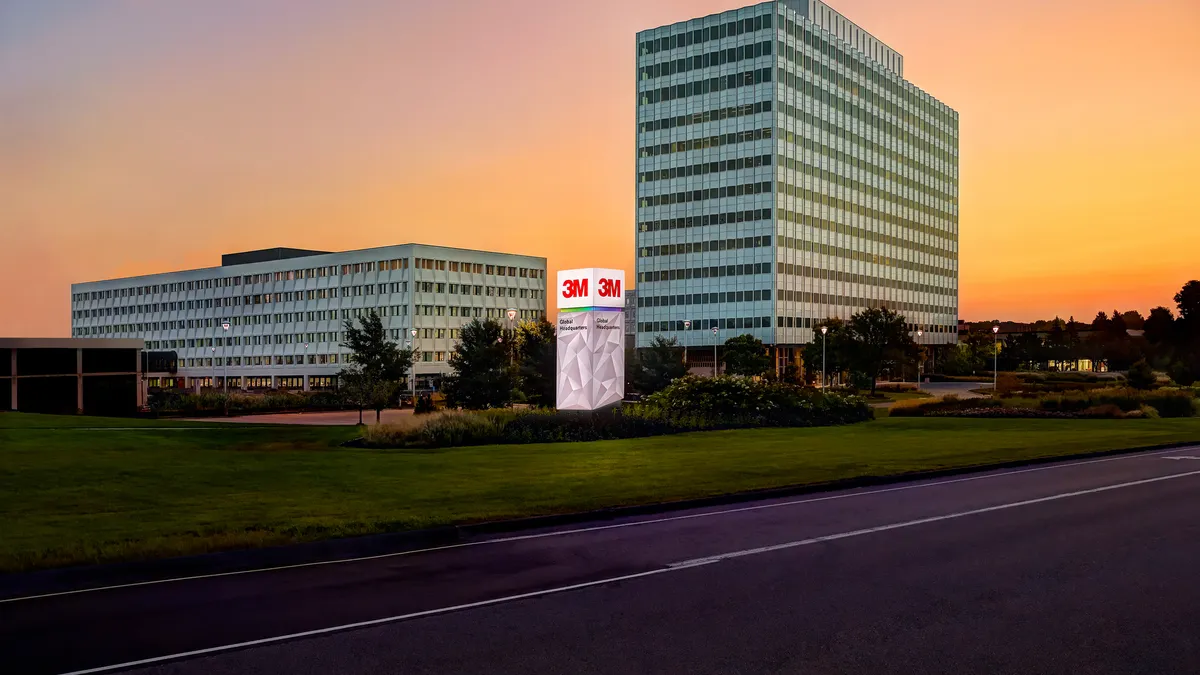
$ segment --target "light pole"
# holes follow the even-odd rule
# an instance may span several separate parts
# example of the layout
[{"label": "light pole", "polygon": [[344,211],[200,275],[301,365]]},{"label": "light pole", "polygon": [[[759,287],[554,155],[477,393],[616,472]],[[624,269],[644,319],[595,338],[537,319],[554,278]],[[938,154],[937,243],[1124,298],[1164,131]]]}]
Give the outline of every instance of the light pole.
[{"label": "light pole", "polygon": [[414,327],[409,332],[412,339],[412,345],[410,352],[412,356],[411,361],[410,373],[412,396],[412,401],[415,412],[416,404],[416,379],[415,368],[417,361],[416,355],[417,339],[418,330]]},{"label": "light pole", "polygon": [[510,336],[512,343],[509,348],[510,358],[510,367],[515,366],[515,350],[516,346],[515,331],[515,322],[518,312],[515,308],[510,308],[506,310],[506,316],[509,322]]},{"label": "light pole", "polygon": [[[685,367],[685,373],[687,368],[687,340],[685,334],[684,345],[684,349],[683,360]],[[691,322],[690,320],[684,320],[683,324],[685,331],[690,330]]]},{"label": "light pole", "polygon": [[718,327],[715,326],[711,329],[714,336],[714,358],[713,375],[715,379],[718,374],[717,351],[717,343]]},{"label": "light pole", "polygon": [[[920,391],[922,382],[923,354],[919,351],[918,367],[917,390]],[[923,330],[918,330],[917,333],[919,345],[923,340]]]},{"label": "light pole", "polygon": [[217,364],[217,358],[215,355],[215,345],[210,348],[213,356],[212,361],[212,373],[213,371],[211,386],[210,388],[215,389],[216,368]]},{"label": "light pole", "polygon": [[992,328],[994,335],[994,366],[993,373],[994,377],[993,388],[993,398],[998,395],[997,389],[998,379],[998,333],[1000,328],[997,324]]},{"label": "light pole", "polygon": [[225,347],[227,346],[228,338],[227,336],[231,326],[230,322],[227,320],[222,322],[221,326],[226,337],[223,338],[222,360],[223,364],[223,392],[227,397],[228,389],[228,382],[227,373],[228,359]]},{"label": "light pole", "polygon": [[822,326],[820,330],[822,335],[822,382],[821,386],[822,390],[826,387],[826,347],[828,326]]}]

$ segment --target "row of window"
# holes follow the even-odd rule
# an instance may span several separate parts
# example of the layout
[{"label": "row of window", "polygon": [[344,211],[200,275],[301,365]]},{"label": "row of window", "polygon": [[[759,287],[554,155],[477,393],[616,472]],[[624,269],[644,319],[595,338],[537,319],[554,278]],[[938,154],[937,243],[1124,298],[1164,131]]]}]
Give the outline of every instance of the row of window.
[{"label": "row of window", "polygon": [[682,305],[716,304],[750,302],[769,301],[772,295],[771,289],[750,290],[653,296],[638,296],[637,303],[639,308],[646,308]]},{"label": "row of window", "polygon": [[[777,166],[818,178],[827,182],[868,194],[891,203],[898,207],[921,211],[948,220],[955,218],[952,212],[905,197],[895,192],[847,177],[838,172],[780,154]],[[681,179],[721,172],[741,170],[773,165],[771,155],[763,155],[684,165],[639,173],[640,182]],[[857,166],[876,175],[890,173],[839,152],[843,157],[836,158],[852,166]],[[824,148],[824,145],[808,139],[799,139],[791,132],[779,129],[775,132],[779,138],[792,142],[801,141],[806,147],[817,146]],[[945,198],[940,193],[934,197]]]},{"label": "row of window", "polygon": [[639,156],[643,158],[718,147],[772,138],[772,128],[766,128],[758,129],[728,133],[705,137],[665,143],[642,147],[639,151]]},{"label": "row of window", "polygon": [[639,46],[641,55],[647,55],[668,50],[686,47],[691,45],[759,31],[771,27],[772,23],[770,14],[763,14],[758,16],[736,20],[704,28],[641,42]]},{"label": "row of window", "polygon": [[[180,358],[180,366],[187,368],[217,367],[226,366],[242,367],[284,365],[304,365],[307,358],[307,364],[314,365],[338,364],[339,362],[348,362],[348,355],[330,354],[255,356],[240,356],[189,358]],[[248,377],[247,388],[270,388],[270,377]],[[241,384],[235,381],[241,378],[229,377],[229,386],[234,389]],[[330,384],[313,384],[311,380],[321,378],[310,378],[310,384],[310,388],[319,388],[333,386]],[[218,377],[218,387],[222,386],[223,381]],[[302,378],[299,383],[291,386],[298,387],[302,386]],[[208,386],[206,382],[201,382],[201,387]]]},{"label": "row of window", "polygon": [[[954,270],[938,265],[934,265],[905,260],[877,254],[845,248],[834,245],[796,239],[789,237],[783,237],[780,242],[782,246],[803,252],[820,254],[828,256],[840,257],[845,259],[903,269],[915,272],[951,278],[956,278]],[[788,273],[781,269],[780,273]]]},{"label": "row of window", "polygon": [[638,272],[638,283],[675,280],[710,278],[764,274],[770,274],[773,266],[770,262],[758,263],[714,266]]},{"label": "row of window", "polygon": [[773,42],[769,40],[761,42],[718,50],[642,67],[639,71],[639,79],[645,80],[688,72],[693,70],[718,66],[771,55]]},{"label": "row of window", "polygon": [[686,216],[642,222],[639,226],[640,232],[649,232],[729,224],[772,219],[772,209],[755,209],[704,215]]},{"label": "row of window", "polygon": [[[777,266],[782,274],[812,279],[823,279],[836,282],[842,282],[869,285],[896,290],[911,291],[932,294],[943,295],[951,298],[956,297],[956,290],[918,282],[895,279],[887,279],[864,274],[780,262]],[[786,289],[781,289],[778,300],[794,300],[794,298],[784,295]]]},{"label": "row of window", "polygon": [[709,188],[641,197],[638,204],[642,207],[651,207],[686,203],[769,193],[772,189],[772,182],[762,182]]},{"label": "row of window", "polygon": [[695,96],[710,94],[742,87],[771,82],[773,69],[769,67],[745,71],[740,73],[717,76],[705,79],[643,91],[639,100],[642,105],[650,105]]},{"label": "row of window", "polygon": [[[734,329],[769,328],[771,324],[770,317],[713,318],[690,319],[690,330],[697,331],[715,328],[719,330]],[[689,330],[684,327],[684,320],[638,322],[638,331],[650,333]]]},{"label": "row of window", "polygon": [[706,111],[647,121],[639,124],[639,133],[645,133],[683,127],[715,121],[738,118],[772,111],[772,101],[768,100],[753,103],[722,108]]},{"label": "row of window", "polygon": [[887,74],[877,62],[871,59],[860,58],[848,51],[842,49],[834,42],[819,35],[808,25],[801,25],[784,16],[784,32],[817,53],[827,56],[833,62],[848,69],[854,75],[877,86],[905,103],[904,115],[908,124],[919,126],[923,123],[922,118],[907,111],[915,110],[940,121],[944,126],[958,130],[958,118],[949,107],[918,91],[901,78]]},{"label": "row of window", "polygon": [[[392,259],[394,260],[373,261],[331,266],[199,280],[76,293],[71,296],[73,301],[94,300],[239,286],[290,280],[338,276],[339,270],[342,276],[368,272],[405,269],[409,268],[408,259]],[[432,269],[444,271],[473,273],[520,278],[545,279],[545,269],[540,269],[416,258],[414,262],[417,269]]]},{"label": "row of window", "polygon": [[[872,242],[881,243],[952,260],[957,260],[958,256],[956,252],[933,245],[908,240],[892,235],[853,225],[835,222],[824,218],[802,214],[782,208],[777,211],[779,220],[834,233],[848,235]],[[802,244],[790,237],[781,237],[781,245],[788,248],[802,249]]]},{"label": "row of window", "polygon": [[822,205],[842,211],[850,217],[856,216],[868,218],[880,222],[905,228],[916,233],[944,236],[955,241],[957,238],[940,230],[937,226],[892,214],[827,194],[826,192],[811,190],[780,181],[777,187],[780,195],[790,196],[810,203]]},{"label": "row of window", "polygon": [[[944,162],[952,162],[956,155],[950,150],[934,144],[909,130],[877,114],[873,111],[844,98],[817,83],[782,67],[778,67],[777,80],[794,91],[826,106],[832,111],[843,116],[854,118],[860,122],[907,144],[912,148]],[[883,108],[887,113],[895,115],[897,111],[895,104],[889,104]],[[953,138],[946,141],[946,146],[957,149],[957,139]]]},{"label": "row of window", "polygon": [[772,237],[769,235],[713,240],[686,242],[645,247],[639,248],[639,257],[650,257],[685,254],[767,247],[772,246]]}]

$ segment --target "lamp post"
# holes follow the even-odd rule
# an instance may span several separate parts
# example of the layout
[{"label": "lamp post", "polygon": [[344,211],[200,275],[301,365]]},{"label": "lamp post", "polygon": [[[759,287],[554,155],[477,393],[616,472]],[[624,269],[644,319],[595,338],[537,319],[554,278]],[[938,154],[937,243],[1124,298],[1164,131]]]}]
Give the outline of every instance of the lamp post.
[{"label": "lamp post", "polygon": [[717,343],[718,327],[715,326],[711,329],[714,336],[714,359],[713,374],[714,378],[718,376],[717,348]]},{"label": "lamp post", "polygon": [[[917,390],[920,391],[922,382],[923,356],[919,351],[918,367]],[[918,330],[917,333],[919,345],[923,340],[923,330]]]},{"label": "lamp post", "polygon": [[418,331],[414,326],[409,332],[412,339],[412,345],[411,349],[412,359],[412,363],[410,369],[410,374],[413,406],[415,411],[416,405],[416,379],[415,368],[417,361],[416,355],[417,337]]},{"label": "lamp post", "polygon": [[993,398],[998,395],[997,389],[998,379],[998,333],[1000,329],[999,325],[994,325],[992,329],[994,336],[994,364],[993,373],[994,377],[993,388]]},{"label": "lamp post", "polygon": [[[685,367],[685,373],[687,368],[687,343],[686,336],[685,334],[684,345],[684,349],[683,360]],[[690,330],[691,324],[691,320],[684,320],[683,322],[684,330],[686,331]]]},{"label": "lamp post", "polygon": [[222,322],[221,326],[226,337],[223,338],[222,360],[223,364],[223,392],[227,397],[228,389],[228,382],[227,373],[228,359],[225,347],[227,346],[228,338],[227,336],[231,326],[230,322],[227,320]]},{"label": "lamp post", "polygon": [[822,381],[821,385],[822,391],[826,386],[826,350],[828,326],[822,326],[820,330],[822,335]]},{"label": "lamp post", "polygon": [[215,389],[216,368],[217,364],[217,359],[215,355],[216,350],[215,345],[210,348],[212,355],[212,380],[210,388]]}]

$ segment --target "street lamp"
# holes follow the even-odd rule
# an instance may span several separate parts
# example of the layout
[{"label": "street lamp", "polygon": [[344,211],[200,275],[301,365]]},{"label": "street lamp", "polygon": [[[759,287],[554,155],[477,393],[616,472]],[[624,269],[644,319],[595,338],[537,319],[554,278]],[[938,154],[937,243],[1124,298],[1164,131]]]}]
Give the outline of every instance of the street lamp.
[{"label": "street lamp", "polygon": [[713,374],[714,378],[718,376],[717,348],[717,343],[718,327],[714,326],[711,330],[714,337],[714,359]]},{"label": "street lamp", "polygon": [[412,339],[411,353],[412,357],[411,361],[410,374],[413,406],[415,412],[416,404],[416,380],[415,369],[417,361],[416,356],[416,351],[418,330],[414,327],[409,332]]},{"label": "street lamp", "polygon": [[226,336],[223,339],[222,359],[223,363],[223,392],[227,397],[228,389],[228,382],[227,373],[228,359],[224,347],[227,346],[228,339],[227,335],[230,330],[231,326],[230,322],[226,320],[222,322],[221,326]]},{"label": "street lamp", "polygon": [[[684,339],[684,351],[683,360],[686,370],[687,366],[687,338],[685,334]],[[685,331],[690,330],[691,324],[691,320],[684,320],[683,324]]]},{"label": "street lamp", "polygon": [[[923,354],[919,352],[917,388],[920,392],[922,382]],[[917,333],[919,345],[923,340],[923,330],[918,330]]]},{"label": "street lamp", "polygon": [[820,330],[823,337],[822,340],[822,383],[821,387],[823,390],[826,386],[826,349],[828,326],[822,326]]},{"label": "street lamp", "polygon": [[994,325],[992,329],[994,336],[994,365],[993,372],[994,376],[993,391],[993,398],[998,395],[997,387],[998,381],[998,333],[1000,329],[999,325]]},{"label": "street lamp", "polygon": [[215,344],[210,349],[212,353],[212,380],[210,388],[215,389],[216,368],[217,364],[217,359],[215,355]]}]

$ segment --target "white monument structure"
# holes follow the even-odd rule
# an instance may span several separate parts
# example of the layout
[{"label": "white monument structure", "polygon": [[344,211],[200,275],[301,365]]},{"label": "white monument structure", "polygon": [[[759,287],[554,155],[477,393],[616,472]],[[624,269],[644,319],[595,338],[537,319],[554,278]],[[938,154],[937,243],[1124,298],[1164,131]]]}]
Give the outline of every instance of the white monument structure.
[{"label": "white monument structure", "polygon": [[624,270],[585,268],[558,271],[557,359],[558,369],[556,405],[559,410],[592,411],[619,403],[624,398]]}]

